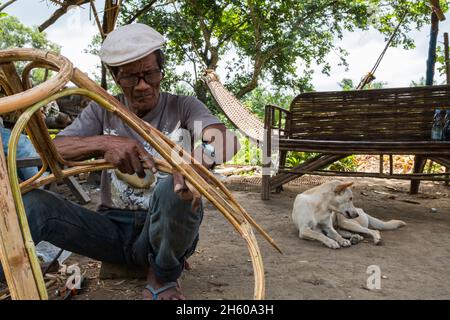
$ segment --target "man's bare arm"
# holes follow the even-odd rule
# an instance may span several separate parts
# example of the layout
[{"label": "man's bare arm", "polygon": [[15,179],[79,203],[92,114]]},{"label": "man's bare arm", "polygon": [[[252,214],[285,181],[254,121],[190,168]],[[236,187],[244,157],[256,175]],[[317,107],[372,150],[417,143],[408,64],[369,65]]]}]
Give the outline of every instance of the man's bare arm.
[{"label": "man's bare arm", "polygon": [[146,152],[141,143],[136,140],[127,137],[111,136],[105,135],[103,136],[80,137],[78,136],[61,136],[54,139],[55,145],[58,151],[64,159],[76,161],[88,159],[94,157],[102,157],[108,162],[112,164],[122,172],[129,174],[137,173],[139,177],[145,177],[143,162],[154,172],[156,171],[154,161],[151,155]]},{"label": "man's bare arm", "polygon": [[89,137],[69,136],[57,136],[53,141],[58,151],[64,159],[68,160],[75,161],[83,160],[95,157],[103,157],[106,150],[105,146],[107,143],[107,136],[93,136]]}]

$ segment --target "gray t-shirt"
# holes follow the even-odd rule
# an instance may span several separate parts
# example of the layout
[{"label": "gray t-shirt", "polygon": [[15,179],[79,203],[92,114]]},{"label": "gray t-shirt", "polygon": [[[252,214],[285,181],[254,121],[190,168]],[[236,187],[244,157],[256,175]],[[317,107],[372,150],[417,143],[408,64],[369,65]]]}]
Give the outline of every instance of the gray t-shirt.
[{"label": "gray t-shirt", "polygon": [[[194,97],[173,95],[162,91],[157,106],[146,115],[142,119],[161,131],[173,141],[182,145],[184,149],[190,151],[193,147],[193,143],[201,139],[202,130],[210,125],[222,123],[216,117],[212,115],[205,105]],[[82,112],[71,125],[57,135],[62,136],[86,136],[109,135],[121,136],[134,138],[141,142],[146,150],[155,157],[160,157],[154,149],[118,117],[93,102],[91,102]],[[151,187],[144,189],[134,188],[119,178],[114,169],[102,171],[101,184],[101,200],[98,209],[115,208],[133,210],[148,210],[150,196],[154,188],[154,183]],[[127,106],[126,99],[121,95],[117,98]]]}]

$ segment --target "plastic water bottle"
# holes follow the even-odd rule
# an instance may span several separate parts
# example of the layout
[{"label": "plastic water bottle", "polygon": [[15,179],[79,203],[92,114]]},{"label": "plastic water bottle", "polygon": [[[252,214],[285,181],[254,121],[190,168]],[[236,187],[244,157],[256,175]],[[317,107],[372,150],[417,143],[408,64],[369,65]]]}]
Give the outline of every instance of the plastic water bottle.
[{"label": "plastic water bottle", "polygon": [[440,140],[442,139],[443,129],[441,113],[441,110],[436,108],[435,113],[432,127],[431,134],[431,140]]},{"label": "plastic water bottle", "polygon": [[446,141],[450,141],[450,110],[446,110],[446,114],[444,120],[444,125],[442,135],[442,140]]}]

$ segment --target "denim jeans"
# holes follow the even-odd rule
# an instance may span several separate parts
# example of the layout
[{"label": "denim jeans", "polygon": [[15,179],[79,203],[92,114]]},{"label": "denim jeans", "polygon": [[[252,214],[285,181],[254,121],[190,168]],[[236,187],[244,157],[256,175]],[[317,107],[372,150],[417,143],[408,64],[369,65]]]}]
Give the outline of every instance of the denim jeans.
[{"label": "denim jeans", "polygon": [[45,240],[59,247],[97,260],[119,264],[134,265],[145,267],[151,265],[155,271],[157,277],[163,281],[174,281],[179,278],[183,269],[185,259],[193,253],[198,241],[199,229],[203,216],[203,209],[202,205],[195,213],[191,209],[191,202],[181,200],[173,190],[173,177],[168,175],[164,178],[158,179],[154,192],[150,200],[149,211],[108,210],[97,212],[87,209],[65,199],[58,194],[38,189],[31,191],[23,196],[24,203],[32,236],[35,243]]},{"label": "denim jeans", "polygon": [[[29,139],[25,135],[21,134],[19,140],[17,150],[17,159],[36,157],[38,156],[37,152],[35,151],[34,147]],[[24,181],[32,177],[39,172],[37,167],[28,167],[26,168],[22,168],[18,169],[18,175],[20,180]],[[8,145],[11,133],[11,130],[0,126],[0,130],[3,147],[3,151],[6,156],[8,153]]]}]

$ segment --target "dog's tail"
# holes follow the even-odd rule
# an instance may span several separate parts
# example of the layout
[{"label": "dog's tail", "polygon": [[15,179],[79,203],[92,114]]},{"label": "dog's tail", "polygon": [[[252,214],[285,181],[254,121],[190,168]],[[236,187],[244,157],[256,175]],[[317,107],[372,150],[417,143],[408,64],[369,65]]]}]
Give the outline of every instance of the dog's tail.
[{"label": "dog's tail", "polygon": [[367,215],[369,219],[369,227],[370,227],[377,230],[393,230],[397,229],[406,225],[407,224],[403,221],[399,220],[391,220],[386,222],[373,217],[369,215]]}]

